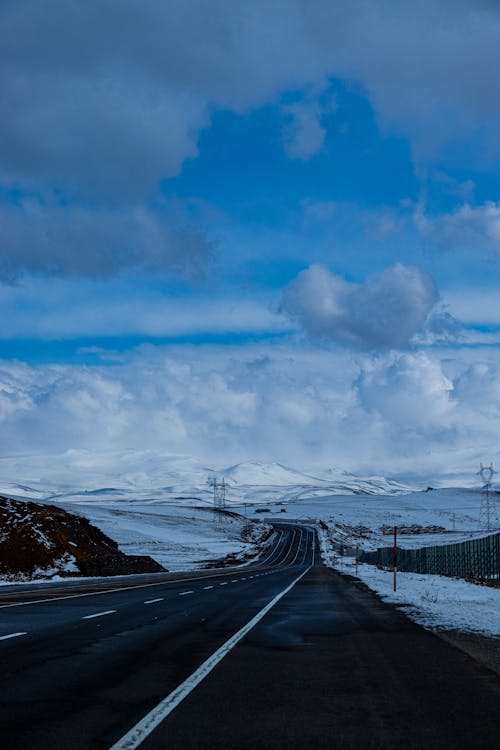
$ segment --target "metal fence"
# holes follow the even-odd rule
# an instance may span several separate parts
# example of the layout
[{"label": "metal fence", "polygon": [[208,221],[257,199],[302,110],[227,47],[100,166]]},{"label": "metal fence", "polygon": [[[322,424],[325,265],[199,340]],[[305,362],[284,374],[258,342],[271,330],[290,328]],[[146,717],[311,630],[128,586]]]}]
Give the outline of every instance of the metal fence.
[{"label": "metal fence", "polygon": [[[412,549],[397,548],[397,569],[403,571],[452,576],[464,578],[487,579],[500,578],[500,532],[484,537],[457,543]],[[392,569],[394,561],[394,547],[384,547],[372,552],[363,552],[357,557],[360,561]]]}]

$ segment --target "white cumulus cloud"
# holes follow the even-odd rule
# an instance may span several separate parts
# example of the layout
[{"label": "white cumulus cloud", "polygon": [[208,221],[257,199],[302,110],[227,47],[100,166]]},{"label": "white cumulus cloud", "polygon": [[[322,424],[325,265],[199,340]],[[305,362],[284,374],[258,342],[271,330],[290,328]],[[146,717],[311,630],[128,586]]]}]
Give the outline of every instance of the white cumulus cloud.
[{"label": "white cumulus cloud", "polygon": [[313,265],[301,272],[284,291],[280,309],[297,321],[310,335],[360,347],[377,349],[406,347],[414,335],[420,332],[439,299],[437,288],[431,277],[419,268],[396,265],[370,277],[362,284],[349,283],[322,265]]},{"label": "white cumulus cloud", "polygon": [[480,459],[495,460],[498,443],[498,411],[495,398],[500,391],[500,359],[498,351],[485,350],[471,367],[468,349],[438,355],[439,351],[363,354],[274,342],[219,346],[145,346],[94,365],[30,365],[5,361],[0,364],[0,451],[2,455],[54,453],[74,450],[103,451],[153,450],[197,456],[220,465],[251,458],[299,466],[331,466],[352,471],[392,474],[403,471],[422,476],[425,472],[456,471],[473,476]]}]

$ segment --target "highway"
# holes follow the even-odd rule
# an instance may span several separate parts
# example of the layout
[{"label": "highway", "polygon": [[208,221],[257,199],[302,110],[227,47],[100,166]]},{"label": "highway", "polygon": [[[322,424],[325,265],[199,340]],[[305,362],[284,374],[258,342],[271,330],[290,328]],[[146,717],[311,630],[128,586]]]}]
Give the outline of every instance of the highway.
[{"label": "highway", "polygon": [[498,748],[500,691],[499,678],[450,645],[409,621],[401,612],[385,604],[364,587],[320,565],[314,529],[278,523],[273,543],[260,560],[246,567],[181,574],[160,574],[0,588],[0,655],[2,667],[0,722],[3,749],[132,750],[266,748]]}]

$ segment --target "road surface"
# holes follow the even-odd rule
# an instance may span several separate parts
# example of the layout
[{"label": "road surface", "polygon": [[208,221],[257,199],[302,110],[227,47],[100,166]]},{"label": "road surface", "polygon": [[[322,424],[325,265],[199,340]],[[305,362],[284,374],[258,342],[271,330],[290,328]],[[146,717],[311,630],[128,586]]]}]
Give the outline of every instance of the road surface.
[{"label": "road surface", "polygon": [[0,588],[0,652],[2,676],[0,720],[3,749],[71,750],[162,750],[286,748],[363,748],[492,748],[500,747],[500,678],[413,622],[360,585],[320,565],[315,534],[311,528],[279,524],[274,545],[258,563],[243,568],[173,576],[161,574],[106,580]]}]

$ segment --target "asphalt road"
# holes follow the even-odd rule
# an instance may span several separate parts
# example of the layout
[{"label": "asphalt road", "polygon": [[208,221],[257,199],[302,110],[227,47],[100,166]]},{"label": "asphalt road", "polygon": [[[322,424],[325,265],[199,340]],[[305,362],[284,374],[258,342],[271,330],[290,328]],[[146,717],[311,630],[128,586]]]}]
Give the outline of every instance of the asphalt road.
[{"label": "asphalt road", "polygon": [[279,525],[275,545],[259,563],[242,569],[177,576],[155,575],[37,587],[12,587],[0,591],[0,654],[2,673],[0,720],[2,748],[114,750],[166,750],[261,748],[492,748],[500,748],[500,682],[498,676],[475,663],[472,659],[418,626],[358,584],[319,565],[314,534],[310,529]]}]

